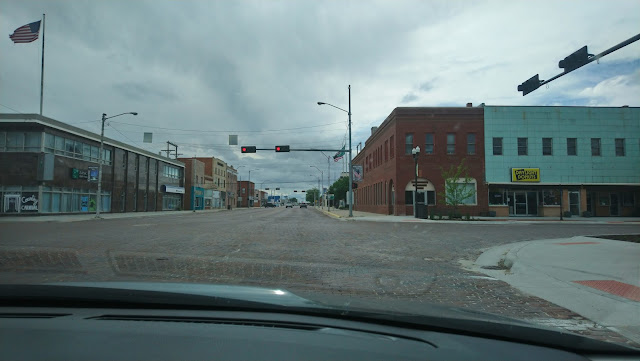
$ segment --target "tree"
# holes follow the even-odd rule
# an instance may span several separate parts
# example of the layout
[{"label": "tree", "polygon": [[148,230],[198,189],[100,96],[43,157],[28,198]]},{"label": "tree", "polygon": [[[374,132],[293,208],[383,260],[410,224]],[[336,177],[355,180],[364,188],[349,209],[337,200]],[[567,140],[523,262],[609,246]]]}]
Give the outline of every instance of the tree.
[{"label": "tree", "polygon": [[445,204],[453,207],[453,215],[459,216],[458,209],[459,205],[469,198],[474,197],[475,193],[474,180],[469,176],[469,172],[464,159],[459,164],[450,166],[450,168],[446,170],[441,167],[441,175],[445,182],[445,192],[443,196],[441,193],[441,201]]},{"label": "tree", "polygon": [[319,199],[319,191],[317,188],[313,188],[306,191],[306,201],[310,203],[313,203],[314,201]]},{"label": "tree", "polygon": [[332,184],[329,188],[329,193],[333,194],[335,195],[334,200],[336,205],[340,200],[346,200],[346,193],[348,192],[349,182],[349,177],[341,177]]},{"label": "tree", "polygon": [[290,202],[293,203],[297,203],[297,198],[290,198]]}]

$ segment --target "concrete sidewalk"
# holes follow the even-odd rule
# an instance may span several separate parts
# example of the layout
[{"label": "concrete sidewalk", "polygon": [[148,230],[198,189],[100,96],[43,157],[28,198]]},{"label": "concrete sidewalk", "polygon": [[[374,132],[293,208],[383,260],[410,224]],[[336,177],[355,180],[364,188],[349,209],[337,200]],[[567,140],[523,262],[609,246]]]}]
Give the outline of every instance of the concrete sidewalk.
[{"label": "concrete sidewalk", "polygon": [[541,224],[555,223],[572,224],[636,224],[640,225],[640,217],[574,217],[566,218],[562,221],[557,217],[472,217],[472,221],[460,220],[451,221],[445,219],[439,220],[433,219],[419,219],[412,216],[396,216],[357,211],[353,211],[353,217],[348,217],[349,210],[341,210],[333,208],[329,211],[325,208],[317,207],[311,207],[331,217],[343,220],[354,221],[363,221],[386,222],[399,223],[406,222],[429,223],[464,224],[474,224],[478,225],[495,224],[530,224],[534,223]]},{"label": "concrete sidewalk", "polygon": [[471,268],[475,271],[506,282],[523,292],[546,300],[577,313],[640,344],[640,244],[636,243],[579,236],[572,238],[521,242],[491,248],[482,254]]},{"label": "concrete sidewalk", "polygon": [[[93,220],[98,221],[102,219],[112,219],[135,218],[161,216],[186,216],[195,214],[212,213],[229,211],[225,209],[212,209],[210,210],[199,210],[195,212],[190,210],[178,211],[137,212],[117,213],[101,213],[100,219],[95,218],[95,213],[75,214],[47,215],[19,216],[4,216],[0,217],[0,223],[23,222],[66,222],[89,221]],[[251,209],[249,208],[235,208],[231,211]]]}]

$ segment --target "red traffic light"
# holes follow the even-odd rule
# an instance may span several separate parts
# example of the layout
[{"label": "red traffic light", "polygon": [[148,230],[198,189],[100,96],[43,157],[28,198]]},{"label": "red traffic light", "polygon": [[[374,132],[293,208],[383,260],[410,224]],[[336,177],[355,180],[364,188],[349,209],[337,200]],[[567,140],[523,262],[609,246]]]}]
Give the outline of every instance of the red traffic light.
[{"label": "red traffic light", "polygon": [[279,146],[275,146],[275,151],[278,152],[290,152],[290,146],[288,145],[281,145]]},{"label": "red traffic light", "polygon": [[242,146],[241,148],[241,152],[244,153],[256,153],[256,147],[254,146]]}]

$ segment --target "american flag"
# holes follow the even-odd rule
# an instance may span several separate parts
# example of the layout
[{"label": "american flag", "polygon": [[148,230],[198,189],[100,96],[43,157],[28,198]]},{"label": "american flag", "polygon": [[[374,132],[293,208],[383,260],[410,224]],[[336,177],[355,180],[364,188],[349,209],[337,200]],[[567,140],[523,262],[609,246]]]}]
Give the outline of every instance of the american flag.
[{"label": "american flag", "polygon": [[37,21],[29,24],[24,25],[16,29],[13,34],[9,35],[10,39],[15,43],[27,43],[35,41],[38,38],[41,21]]}]

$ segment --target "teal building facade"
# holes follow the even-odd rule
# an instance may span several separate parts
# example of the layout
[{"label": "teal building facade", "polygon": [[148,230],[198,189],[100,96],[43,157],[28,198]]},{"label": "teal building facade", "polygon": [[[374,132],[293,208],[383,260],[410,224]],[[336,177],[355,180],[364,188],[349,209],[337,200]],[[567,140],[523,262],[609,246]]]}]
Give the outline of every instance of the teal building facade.
[{"label": "teal building facade", "polygon": [[490,210],[499,216],[560,216],[561,212],[565,216],[640,216],[640,107],[496,106],[484,105],[485,181],[488,187]]}]

